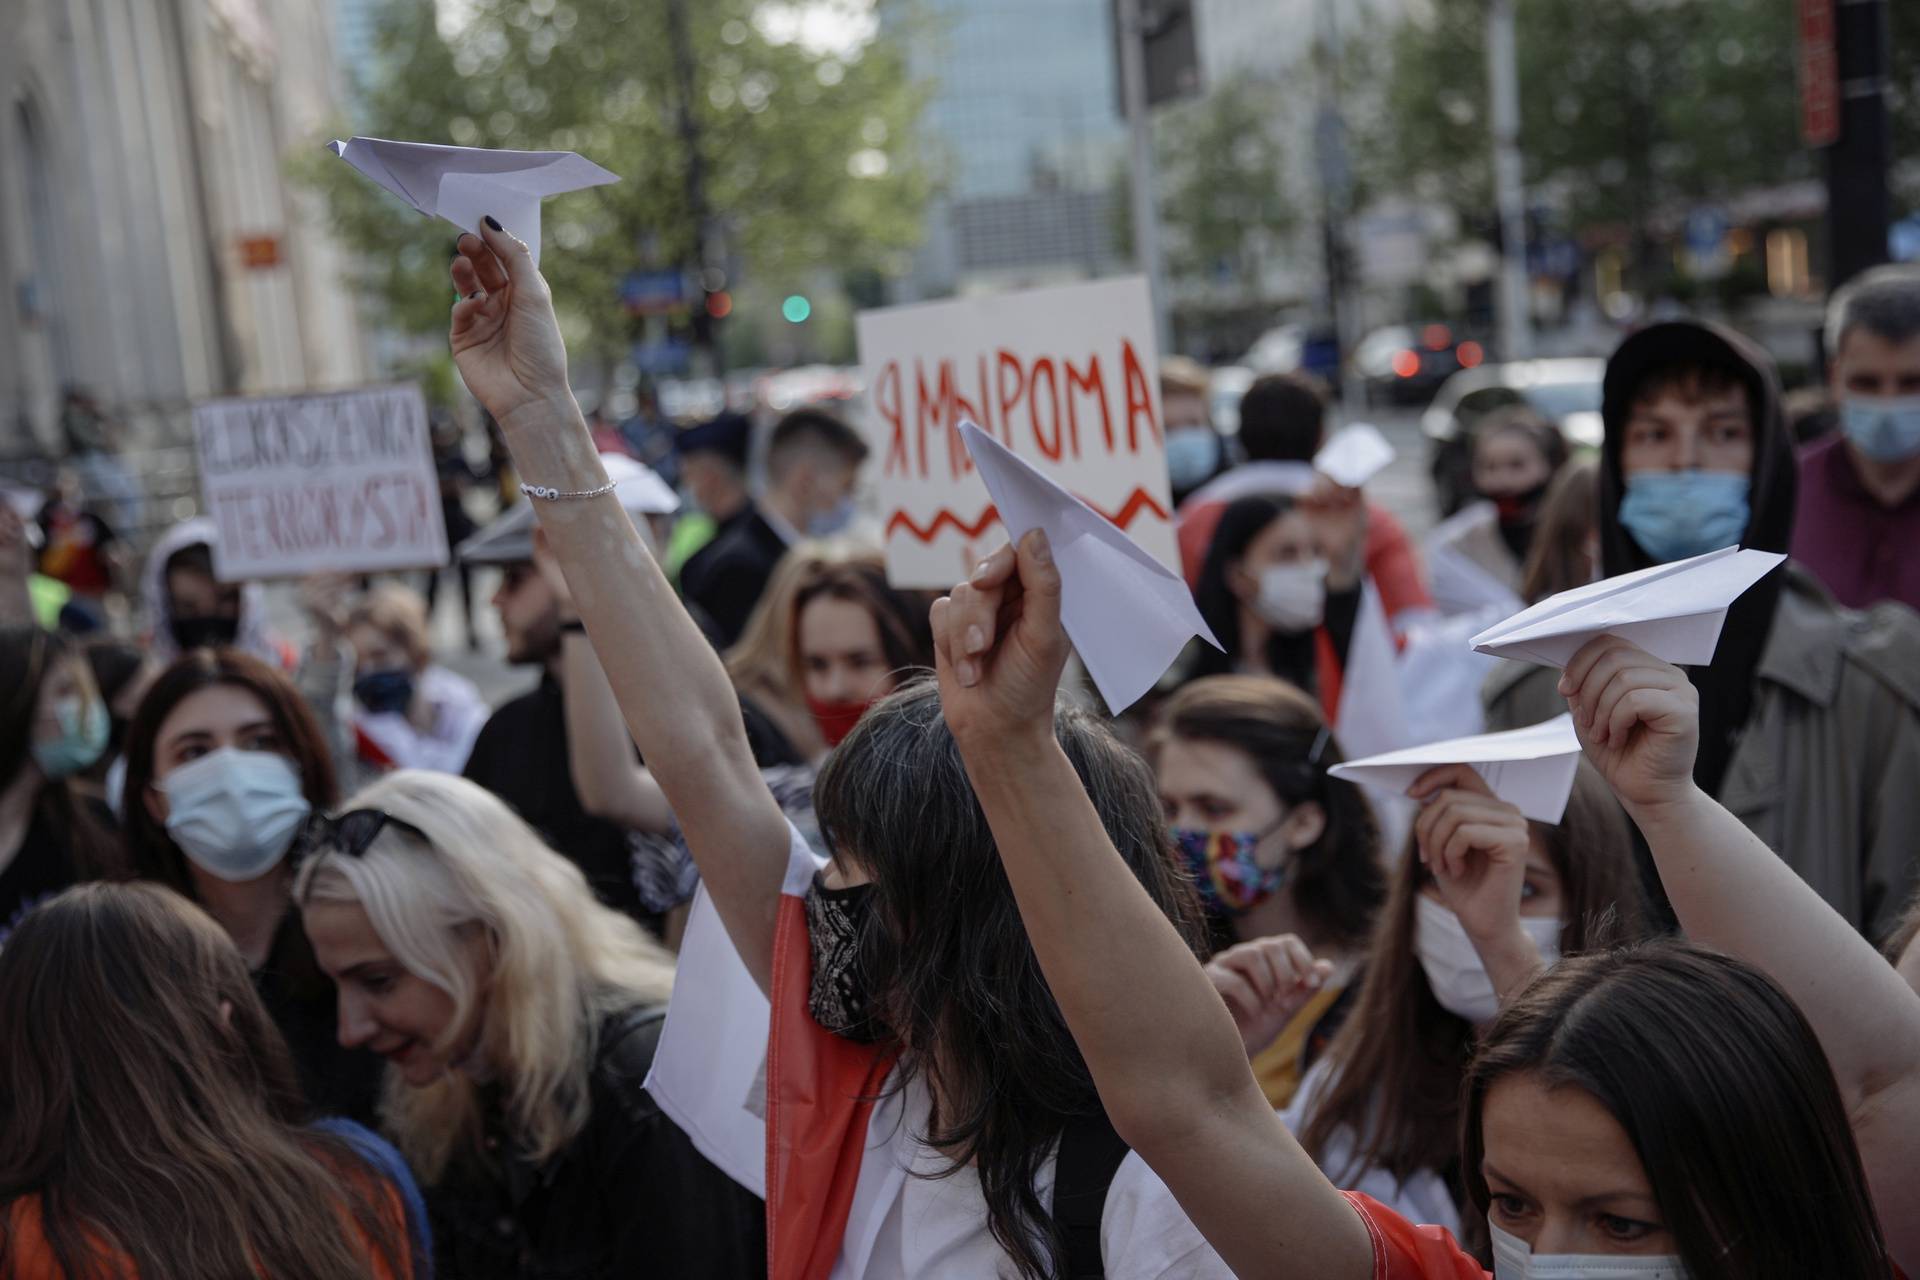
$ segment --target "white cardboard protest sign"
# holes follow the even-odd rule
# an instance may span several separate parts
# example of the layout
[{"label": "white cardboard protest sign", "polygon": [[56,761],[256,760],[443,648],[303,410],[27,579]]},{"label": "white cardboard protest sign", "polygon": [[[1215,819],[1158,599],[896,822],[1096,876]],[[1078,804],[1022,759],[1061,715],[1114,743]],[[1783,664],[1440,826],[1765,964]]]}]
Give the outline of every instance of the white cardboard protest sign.
[{"label": "white cardboard protest sign", "polygon": [[946,589],[1007,537],[958,429],[966,419],[1117,525],[1158,562],[1178,571],[1158,390],[1158,355],[1146,281],[1139,276],[1068,286],[867,311],[857,317],[858,340],[871,413],[869,422],[890,582],[899,587]]},{"label": "white cardboard protest sign", "polygon": [[403,385],[299,396],[212,401],[195,406],[194,424],[204,509],[220,527],[214,555],[216,575],[223,581],[300,576],[317,572],[363,572],[445,565],[447,544],[424,401],[416,385]]}]

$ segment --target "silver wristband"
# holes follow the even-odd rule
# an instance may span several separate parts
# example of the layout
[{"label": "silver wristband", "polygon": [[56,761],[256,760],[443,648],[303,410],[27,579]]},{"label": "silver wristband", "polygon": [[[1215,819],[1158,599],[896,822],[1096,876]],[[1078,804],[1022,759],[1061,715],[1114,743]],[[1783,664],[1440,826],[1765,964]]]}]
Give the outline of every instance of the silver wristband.
[{"label": "silver wristband", "polygon": [[613,492],[617,486],[615,482],[610,480],[602,485],[586,491],[564,491],[548,486],[532,485],[523,483],[519,485],[520,491],[530,497],[552,501],[588,499],[606,495]]}]

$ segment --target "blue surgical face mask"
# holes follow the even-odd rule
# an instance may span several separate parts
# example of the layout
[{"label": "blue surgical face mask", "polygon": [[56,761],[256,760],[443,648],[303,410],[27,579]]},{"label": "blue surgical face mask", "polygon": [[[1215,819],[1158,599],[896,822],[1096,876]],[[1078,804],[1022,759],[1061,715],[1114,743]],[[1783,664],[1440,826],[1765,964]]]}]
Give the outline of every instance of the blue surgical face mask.
[{"label": "blue surgical face mask", "polygon": [[403,668],[368,672],[356,678],[353,687],[354,696],[371,714],[404,713],[411,704],[414,693],[413,673]]},{"label": "blue surgical face mask", "polygon": [[831,508],[809,515],[806,532],[808,536],[816,538],[832,536],[842,531],[852,522],[855,512],[854,500],[850,496],[842,499]]},{"label": "blue surgical face mask", "polygon": [[1695,471],[1647,472],[1629,477],[1617,518],[1644,552],[1658,563],[1670,563],[1738,544],[1750,521],[1750,478],[1742,473]]},{"label": "blue surgical face mask", "polygon": [[1219,465],[1221,450],[1220,436],[1209,427],[1187,427],[1171,431],[1166,435],[1165,448],[1171,486],[1177,492],[1190,491],[1209,479]]},{"label": "blue surgical face mask", "polygon": [[83,695],[75,695],[58,700],[53,709],[59,731],[56,737],[32,743],[31,750],[32,757],[47,779],[56,780],[75,775],[93,766],[105,751],[110,733],[109,717],[99,699]]},{"label": "blue surgical face mask", "polygon": [[1874,461],[1893,463],[1904,461],[1920,454],[1920,396],[1876,397],[1852,395],[1843,399],[1841,406],[1841,425],[1846,435],[1861,452]]},{"label": "blue surgical face mask", "polygon": [[256,879],[271,870],[286,853],[311,808],[303,792],[300,775],[290,760],[276,753],[222,748],[173,770],[157,787],[167,796],[169,810],[165,825],[170,836],[193,863],[216,878],[237,883]]}]

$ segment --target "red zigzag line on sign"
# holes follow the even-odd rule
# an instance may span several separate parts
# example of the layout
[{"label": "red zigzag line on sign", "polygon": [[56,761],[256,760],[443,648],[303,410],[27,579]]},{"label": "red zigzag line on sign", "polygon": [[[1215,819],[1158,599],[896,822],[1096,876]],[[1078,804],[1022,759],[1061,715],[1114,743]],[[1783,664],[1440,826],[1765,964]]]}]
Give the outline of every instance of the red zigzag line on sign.
[{"label": "red zigzag line on sign", "polygon": [[[923,543],[930,544],[944,527],[950,526],[964,538],[977,538],[999,518],[996,507],[990,502],[975,521],[969,524],[947,509],[939,510],[927,526],[921,526],[906,511],[896,511],[886,524],[885,535],[890,538],[895,532],[903,532]],[[1091,502],[1087,504],[1121,529],[1126,530],[1143,508],[1163,520],[1171,519],[1164,507],[1146,489],[1137,487],[1129,496],[1117,514],[1109,514]]]}]

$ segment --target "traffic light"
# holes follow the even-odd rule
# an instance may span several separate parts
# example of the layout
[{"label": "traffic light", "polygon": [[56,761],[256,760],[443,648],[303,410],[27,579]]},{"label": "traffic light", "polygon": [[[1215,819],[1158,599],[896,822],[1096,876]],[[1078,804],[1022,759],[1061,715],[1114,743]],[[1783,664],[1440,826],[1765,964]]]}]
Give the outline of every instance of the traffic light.
[{"label": "traffic light", "polygon": [[812,308],[809,299],[803,295],[796,294],[787,296],[781,306],[782,315],[789,323],[802,324],[810,317]]}]

